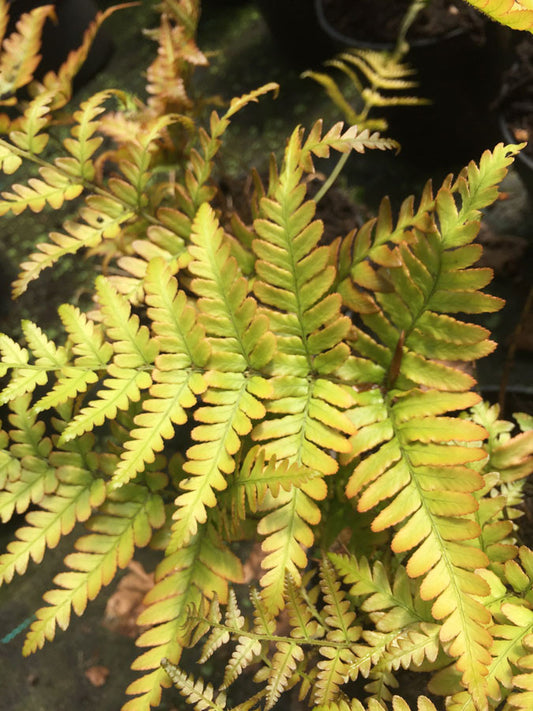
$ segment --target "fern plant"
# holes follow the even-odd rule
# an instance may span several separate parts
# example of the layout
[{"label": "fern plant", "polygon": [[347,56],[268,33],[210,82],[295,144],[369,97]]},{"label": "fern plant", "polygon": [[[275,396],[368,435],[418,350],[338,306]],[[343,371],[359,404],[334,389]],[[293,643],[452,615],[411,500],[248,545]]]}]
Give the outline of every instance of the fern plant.
[{"label": "fern plant", "polygon": [[[76,109],[63,154],[42,157],[52,126],[54,90],[36,95],[0,146],[4,172],[11,175],[21,163],[35,164],[40,174],[1,193],[0,213],[57,209],[66,200],[79,198],[79,211],[26,261],[14,286],[15,295],[63,256],[87,249],[101,253],[103,269],[95,280],[94,307],[86,313],[66,302],[59,308],[65,339],[56,344],[32,321],[23,322],[24,344],[0,335],[1,402],[8,412],[0,436],[0,517],[27,516],[0,559],[0,582],[8,583],[79,525],[83,527],[26,635],[23,654],[33,653],[68,625],[132,559],[137,548],[150,544],[162,553],[154,585],[145,598],[135,668],[141,675],[129,688],[125,711],[146,711],[160,703],[162,689],[174,682],[194,709],[228,709],[225,689],[253,668],[259,690],[233,709],[271,709],[289,689],[323,711],[410,708],[396,692],[400,668],[431,672],[430,690],[456,709],[528,708],[531,680],[533,552],[522,543],[517,523],[525,478],[533,469],[532,418],[520,416],[520,434],[477,394],[475,378],[460,365],[486,356],[495,347],[486,328],[468,321],[468,315],[497,311],[503,302],[484,292],[492,271],[475,266],[482,248],[475,242],[481,210],[498,198],[498,187],[519,147],[500,145],[434,191],[428,183],[418,201],[408,197],[395,218],[385,198],[375,219],[326,245],[306,183],[317,159],[341,152],[389,149],[395,143],[357,127],[297,127],[289,138],[281,162],[272,159],[266,186],[256,176],[250,224],[236,214],[224,228],[215,208],[214,162],[235,113],[277,87],[271,83],[235,100],[203,126],[185,101],[176,115],[167,94],[169,72],[182,78],[203,56],[192,42],[198,7],[192,0],[163,0],[157,60],[147,74],[151,96],[145,104],[120,92],[100,91]],[[204,638],[201,661],[234,642],[219,689],[178,667],[184,649]],[[261,544],[261,573],[255,589],[241,590],[246,544]],[[350,698],[349,680],[365,679],[364,699]],[[428,696],[419,696],[418,709],[435,709]]]}]

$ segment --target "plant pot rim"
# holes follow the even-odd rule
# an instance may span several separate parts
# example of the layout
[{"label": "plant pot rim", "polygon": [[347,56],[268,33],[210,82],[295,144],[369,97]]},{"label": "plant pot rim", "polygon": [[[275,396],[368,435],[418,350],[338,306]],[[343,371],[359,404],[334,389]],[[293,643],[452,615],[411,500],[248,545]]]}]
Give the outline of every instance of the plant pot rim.
[{"label": "plant pot rim", "polygon": [[[319,24],[324,32],[330,36],[332,40],[347,47],[352,46],[356,46],[365,49],[381,49],[385,48],[390,49],[394,48],[394,42],[377,40],[373,41],[361,40],[344,34],[335,29],[326,18],[323,8],[323,4],[322,0],[313,0],[315,8],[315,13]],[[464,27],[460,27],[442,34],[429,37],[416,38],[409,41],[410,48],[422,48],[434,45],[438,41],[446,41],[465,34],[467,31]]]}]

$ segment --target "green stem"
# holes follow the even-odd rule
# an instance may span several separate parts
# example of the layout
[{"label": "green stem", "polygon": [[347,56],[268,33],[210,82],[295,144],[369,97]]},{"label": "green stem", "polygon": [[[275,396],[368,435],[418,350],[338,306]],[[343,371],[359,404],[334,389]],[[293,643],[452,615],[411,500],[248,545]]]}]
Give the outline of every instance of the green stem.
[{"label": "green stem", "polygon": [[314,202],[318,203],[331,187],[336,180],[338,176],[343,168],[351,152],[348,152],[341,155],[335,167],[314,198]]}]

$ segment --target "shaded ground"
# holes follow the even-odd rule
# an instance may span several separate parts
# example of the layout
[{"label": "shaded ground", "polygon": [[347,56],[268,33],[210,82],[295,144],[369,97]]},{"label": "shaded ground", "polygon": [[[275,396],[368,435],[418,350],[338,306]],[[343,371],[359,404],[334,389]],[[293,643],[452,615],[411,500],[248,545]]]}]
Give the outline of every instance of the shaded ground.
[{"label": "shaded ground", "polygon": [[[269,151],[280,154],[286,138],[297,122],[309,127],[318,116],[326,116],[330,124],[339,119],[317,85],[299,78],[298,72],[282,61],[257,11],[248,3],[232,5],[222,9],[210,2],[201,26],[200,47],[212,51],[211,68],[198,74],[197,89],[208,96],[218,94],[225,100],[273,80],[282,83],[278,100],[267,98],[243,112],[235,121],[222,156],[221,172],[229,181],[238,180],[254,163],[261,171],[267,164]],[[115,583],[90,606],[82,619],[74,618],[67,633],[61,633],[44,651],[24,660],[20,655],[23,633],[0,647],[0,711],[90,711],[118,711],[123,702],[125,686],[137,676],[128,667],[136,652],[132,639],[101,625],[107,600],[116,587]],[[533,242],[533,220],[529,198],[516,175],[511,174],[503,186],[508,195],[487,213],[485,239],[490,246],[487,257],[498,272],[491,291],[508,299],[506,310],[492,316],[488,324],[503,347],[479,365],[479,378],[492,396],[496,393],[509,339],[516,326],[531,278],[531,246]],[[345,225],[349,228],[362,210],[351,211],[352,201],[364,202],[363,215],[376,207],[381,196],[389,191],[395,204],[422,185],[426,177],[443,177],[443,166],[430,166],[426,175],[415,169],[399,155],[358,156],[349,162],[342,184],[344,192],[333,197],[329,207],[340,233]],[[107,26],[118,47],[107,69],[82,92],[86,94],[105,87],[127,86],[134,91],[141,91],[144,83],[140,74],[155,46],[141,34],[141,27],[152,22],[151,2],[143,2],[142,7],[112,16]],[[55,308],[70,293],[83,300],[91,265],[73,270],[67,262],[35,284],[18,304],[12,306],[5,297],[0,312],[0,329],[16,334],[19,316],[28,316],[53,328]],[[28,574],[0,590],[0,638],[29,617],[41,603],[41,596],[62,566],[61,560],[72,544],[74,533],[55,551],[50,551],[41,566],[32,565]],[[0,236],[6,274],[14,273],[14,266],[53,225],[31,217],[1,218]],[[510,389],[531,388],[531,352],[521,349],[511,372]],[[101,666],[110,672],[103,686],[98,687],[85,676],[88,669]],[[169,695],[160,709],[185,708],[176,692]],[[0,549],[12,536],[11,525],[0,533]],[[149,556],[144,560],[147,570],[154,568],[154,559]]]}]

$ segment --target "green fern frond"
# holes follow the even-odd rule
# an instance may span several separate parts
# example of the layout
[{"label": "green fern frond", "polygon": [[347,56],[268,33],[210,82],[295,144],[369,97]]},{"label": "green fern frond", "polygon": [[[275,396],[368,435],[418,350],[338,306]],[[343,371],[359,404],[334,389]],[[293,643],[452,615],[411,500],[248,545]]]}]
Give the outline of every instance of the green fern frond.
[{"label": "green fern frond", "polygon": [[[344,74],[357,92],[361,106],[357,109],[353,107],[339,83],[328,74],[314,71],[305,71],[302,76],[310,78],[322,85],[330,98],[350,125],[356,124],[361,128],[376,130],[384,130],[388,127],[384,118],[369,118],[369,113],[373,107],[380,106],[417,105],[428,103],[424,99],[402,93],[417,86],[417,82],[408,79],[415,71],[389,52],[352,48],[323,63],[326,67],[336,69]],[[382,92],[394,92],[391,96]]]},{"label": "green fern frond", "polygon": [[225,603],[228,595],[228,581],[242,582],[242,568],[240,562],[221,542],[211,526],[203,526],[186,546],[166,556],[155,572],[156,586],[144,597],[146,608],[139,617],[138,624],[152,626],[136,640],[139,647],[152,647],[134,661],[133,668],[149,672],[129,686],[127,692],[137,696],[125,704],[124,711],[149,711],[150,707],[158,704],[161,697],[161,688],[169,686],[169,678],[160,665],[161,659],[166,657],[173,664],[177,664],[187,640],[188,633],[185,625],[191,608],[200,609],[203,598],[212,598],[214,593],[220,601]]},{"label": "green fern frond", "polygon": [[244,670],[258,659],[262,649],[261,642],[248,636],[242,636],[237,639],[237,643],[230,659],[225,668],[223,681],[221,686],[222,690],[227,688],[238,679]]},{"label": "green fern frond", "polygon": [[125,145],[123,149],[124,157],[118,158],[118,167],[126,179],[115,177],[110,178],[108,184],[111,193],[125,205],[140,210],[148,205],[147,184],[153,177],[150,169],[152,160],[157,147],[157,142],[166,128],[176,121],[176,117],[172,115],[165,115],[146,122],[136,136],[135,141]]},{"label": "green fern frond", "polygon": [[[237,642],[231,657],[227,663],[224,672],[224,676],[221,688],[226,689],[238,678],[247,667],[258,659],[262,651],[262,645],[260,640],[246,634],[238,636],[238,631],[245,628],[245,620],[236,606],[236,600],[232,591],[230,589],[230,598],[226,614],[225,628],[213,629],[212,634],[217,634],[217,642],[226,643],[231,638],[227,628],[231,627],[235,636],[237,637]],[[205,659],[205,645],[201,659]],[[232,614],[232,605],[235,609]],[[213,648],[213,642],[209,647]]]},{"label": "green fern frond", "polygon": [[[373,530],[379,530],[406,521],[393,539],[392,546],[396,553],[421,545],[407,563],[407,572],[411,577],[426,576],[420,588],[420,594],[423,600],[436,600],[431,611],[436,620],[445,619],[440,635],[443,643],[453,642],[448,649],[450,655],[461,657],[460,666],[471,693],[479,703],[485,694],[483,678],[486,674],[490,656],[487,650],[492,641],[487,628],[491,618],[487,610],[471,597],[472,593],[483,596],[487,591],[485,582],[474,573],[474,569],[486,567],[488,560],[485,554],[470,543],[479,535],[478,525],[464,516],[475,511],[478,506],[472,493],[481,487],[479,475],[465,466],[458,466],[459,462],[475,461],[485,457],[484,450],[471,445],[447,444],[434,444],[429,430],[424,433],[424,417],[419,422],[421,431],[411,443],[400,434],[400,446],[392,432],[399,426],[395,424],[394,405],[389,406],[389,419],[384,419],[376,407],[376,419],[353,438],[353,455],[376,445],[381,445],[375,453],[368,456],[357,466],[347,486],[347,495],[351,497],[365,489],[357,507],[363,512],[389,496],[395,496],[393,502],[382,510],[372,524]],[[484,436],[484,431],[476,425],[458,420],[449,431],[450,441],[478,440]],[[441,482],[451,475],[452,481],[444,488]]]},{"label": "green fern frond", "polygon": [[65,200],[73,200],[81,194],[83,186],[75,182],[56,169],[50,166],[46,166],[39,169],[41,178],[29,178],[27,185],[15,184],[12,188],[12,192],[2,191],[2,200],[0,200],[0,216],[11,210],[14,215],[18,215],[28,208],[35,213],[41,212],[46,205],[50,205],[53,209],[59,209],[63,204]]},{"label": "green fern frond", "polygon": [[[54,639],[56,624],[66,630],[70,620],[71,608],[78,616],[84,613],[88,600],[95,599],[103,585],[109,584],[116,574],[117,567],[124,568],[132,559],[135,547],[143,547],[150,541],[152,529],[162,526],[165,519],[163,503],[159,495],[150,493],[146,488],[131,484],[110,494],[86,524],[91,533],[79,539],[75,545],[77,551],[66,556],[65,562],[70,570],[59,574],[53,580],[58,587],[47,592],[43,598],[48,605],[38,610],[26,638],[23,653],[27,655],[42,647],[46,639]],[[59,487],[58,496],[62,493]]]},{"label": "green fern frond", "polygon": [[[371,700],[367,706],[356,699],[352,699],[349,701],[343,700],[315,707],[317,711],[390,711],[385,704],[379,701]],[[417,703],[417,711],[438,711],[435,706],[426,696],[419,696]],[[392,711],[411,711],[411,708],[405,700],[396,695],[392,697]]]},{"label": "green fern frond", "polygon": [[35,412],[29,409],[30,400],[28,396],[23,396],[16,399],[11,405],[12,413],[9,417],[13,429],[8,432],[12,443],[8,450],[7,433],[2,432],[2,438],[6,446],[2,454],[2,475],[4,479],[3,489],[0,493],[0,517],[3,522],[10,520],[14,512],[20,514],[25,512],[31,504],[39,504],[45,496],[53,493],[59,484],[54,468],[47,462],[51,447],[50,439],[43,437],[45,430],[44,423],[36,420]]},{"label": "green fern frond", "polygon": [[302,648],[294,642],[287,642],[283,641],[276,644],[276,651],[273,656],[271,669],[267,685],[267,690],[265,706],[265,710],[267,711],[275,705],[280,696],[285,690],[298,663],[303,661],[304,657],[304,652]]},{"label": "green fern frond", "polygon": [[[356,410],[354,424],[363,416],[362,427],[352,439],[352,457],[379,445],[377,450],[357,465],[346,489],[350,498],[365,489],[358,503],[359,511],[366,511],[395,492],[394,503],[381,510],[372,527],[378,531],[408,519],[392,541],[393,551],[400,552],[421,544],[406,566],[411,577],[427,574],[420,588],[421,598],[428,600],[437,598],[432,611],[436,619],[446,619],[440,633],[450,655],[459,657],[458,667],[476,703],[483,704],[486,697],[485,683],[491,638],[488,628],[490,616],[470,595],[486,595],[485,582],[472,571],[487,566],[487,557],[471,543],[479,534],[479,527],[471,520],[467,525],[464,516],[476,511],[477,505],[473,492],[482,487],[478,474],[462,465],[485,458],[484,450],[471,444],[486,438],[486,431],[475,423],[442,416],[428,416],[422,408],[411,424],[417,428],[416,436],[408,423],[413,414],[396,419],[395,406],[414,397],[421,402],[413,384],[459,392],[471,388],[472,380],[464,374],[428,361],[422,342],[431,344],[443,357],[461,357],[452,345],[457,336],[470,342],[474,357],[490,352],[491,344],[485,342],[486,334],[474,327],[445,317],[446,312],[492,310],[498,306],[492,298],[478,292],[490,275],[463,268],[456,279],[458,256],[456,252],[469,244],[478,229],[464,220],[477,218],[479,208],[491,188],[473,170],[456,185],[462,199],[460,211],[445,185],[438,193],[435,204],[440,226],[429,231],[423,240],[416,236],[400,250],[402,266],[389,270],[387,277],[394,284],[394,291],[377,292],[376,298],[383,311],[361,315],[364,325],[373,331],[379,340],[361,339],[362,356],[376,356],[388,370],[387,384],[396,388],[394,400],[385,402],[378,391],[361,396],[369,406],[363,413]],[[497,152],[485,160],[484,175],[496,174],[505,167],[508,153]],[[438,334],[458,333],[446,344],[435,343],[433,321],[440,323]],[[442,482],[447,474],[453,478],[443,491]],[[446,384],[438,381],[445,373],[450,376]],[[467,306],[463,303],[467,294],[473,298]],[[459,289],[466,281],[469,289]],[[452,250],[448,259],[446,249]]]},{"label": "green fern frond", "polygon": [[[355,643],[361,638],[362,628],[358,625],[354,625],[355,615],[341,588],[341,584],[334,574],[332,566],[327,560],[323,560],[320,569],[320,582],[324,600],[324,621],[328,628],[323,646],[318,649],[322,659],[317,663],[318,673],[314,688],[314,701],[319,705],[338,698],[340,686],[344,683],[355,657],[353,649]],[[337,643],[342,642],[347,646],[328,646],[328,641]]]},{"label": "green fern frond", "polygon": [[3,430],[0,430],[0,490],[0,518],[4,522],[10,519],[14,508],[8,508],[7,513],[3,511],[6,498],[4,493],[4,489],[11,486],[15,482],[19,481],[22,475],[22,472],[19,460],[10,453],[9,448],[9,434]]},{"label": "green fern frond", "polygon": [[528,429],[512,437],[510,433],[513,424],[498,419],[499,409],[496,405],[489,408],[481,402],[478,407],[473,410],[474,418],[487,428],[489,435],[489,444],[488,448],[489,460],[486,471],[498,471],[503,482],[508,483],[523,479],[533,472],[533,431]]},{"label": "green fern frond", "polygon": [[143,402],[143,410],[134,420],[136,427],[131,430],[131,438],[126,444],[113,479],[114,485],[121,485],[143,470],[146,463],[152,463],[155,453],[163,449],[163,440],[171,438],[174,433],[174,425],[184,424],[187,420],[186,410],[196,404],[196,397],[205,390],[204,380],[197,369],[205,364],[209,356],[209,349],[202,328],[197,324],[194,311],[186,302],[185,294],[177,289],[177,284],[162,260],[155,260],[150,263],[145,281],[146,301],[154,332],[158,336],[160,353],[155,359],[155,367],[152,373],[151,397]]},{"label": "green fern frond", "polygon": [[[133,212],[111,197],[110,196],[89,196],[86,201],[87,205],[80,210],[81,222],[67,220],[64,225],[65,233],[52,232],[49,236],[52,241],[36,244],[37,251],[31,254],[26,262],[21,263],[21,273],[13,285],[13,293],[14,297],[20,296],[26,290],[29,283],[38,277],[45,268],[52,266],[62,257],[68,254],[74,254],[85,248],[95,248],[105,239],[114,239],[120,232],[121,226],[132,217]],[[83,188],[72,184],[66,188],[67,196],[71,187],[78,196]]]},{"label": "green fern frond", "polygon": [[[491,610],[495,617],[496,621],[491,630],[495,640],[491,649],[492,660],[488,670],[487,681],[488,695],[496,706],[506,699],[506,707],[516,701],[517,708],[528,708],[519,704],[528,701],[527,694],[521,697],[520,692],[516,692],[516,687],[521,685],[516,683],[517,671],[521,665],[521,659],[528,659],[528,642],[531,638],[533,619],[530,591],[533,572],[531,551],[524,546],[520,550],[520,564],[516,561],[508,561],[499,573],[499,577],[488,571],[483,571],[483,575],[489,584],[491,592],[483,601]],[[431,682],[430,688],[438,693],[454,694],[449,698],[449,707],[451,711],[474,711],[475,707],[471,697],[465,691],[452,691],[458,685],[451,668],[446,668],[437,674]],[[517,597],[521,593],[526,595],[526,599]]]},{"label": "green fern frond", "polygon": [[493,19],[507,26],[517,30],[533,31],[533,9],[529,0],[519,0],[507,2],[498,2],[498,0],[467,0],[471,5],[485,13]]},{"label": "green fern frond", "polygon": [[[507,701],[512,708],[525,709],[529,708],[533,699],[533,635],[529,634],[524,640],[527,653],[517,660],[517,665],[522,673],[516,674],[513,678],[514,689],[518,689],[508,697]],[[520,609],[517,617],[524,619],[524,615]],[[528,610],[529,614],[527,621],[530,628],[531,614]]]},{"label": "green fern frond", "polygon": [[[16,398],[33,392],[37,386],[46,384],[48,377],[48,371],[53,370],[57,367],[61,368],[65,363],[63,349],[60,350],[61,364],[54,356],[56,351],[55,344],[49,342],[53,353],[52,357],[38,357],[35,363],[29,363],[30,352],[4,334],[0,334],[0,352],[2,356],[2,365],[1,370],[3,375],[12,370],[11,378],[2,395],[2,405]],[[33,324],[26,322],[26,330],[37,329]],[[46,338],[43,333],[41,337]]]},{"label": "green fern frond", "polygon": [[291,465],[285,460],[278,464],[274,456],[269,462],[265,464],[265,451],[258,446],[250,448],[239,470],[232,479],[229,488],[233,515],[241,519],[246,519],[247,509],[254,514],[263,508],[268,493],[275,499],[281,490],[288,491],[294,487],[300,487],[310,479],[314,478],[318,475],[312,470],[295,463]]},{"label": "green fern frond", "polygon": [[351,585],[349,594],[361,600],[360,607],[375,624],[378,631],[386,633],[405,628],[416,623],[432,621],[430,605],[419,598],[403,566],[398,565],[393,578],[392,587],[384,565],[377,560],[371,568],[365,557],[358,559],[352,556],[329,553],[329,558],[347,585]]},{"label": "green fern frond", "polygon": [[[326,438],[334,451],[346,451],[345,433],[350,433],[351,425],[341,410],[349,406],[351,399],[350,389],[317,378],[315,385],[306,379],[310,373],[329,374],[341,367],[350,353],[342,341],[351,328],[350,320],[340,314],[341,301],[337,294],[328,293],[335,277],[335,270],[328,265],[328,248],[316,247],[322,232],[321,222],[314,220],[314,203],[304,202],[305,190],[299,183],[302,173],[300,163],[306,160],[300,134],[297,130],[292,136],[286,151],[284,166],[272,196],[261,200],[262,217],[255,222],[255,228],[260,238],[252,245],[259,259],[255,267],[259,278],[253,290],[265,306],[264,311],[277,335],[278,349],[271,366],[273,373],[282,377],[274,380],[274,399],[270,409],[278,415],[275,420],[263,421],[253,432],[254,439],[261,441],[277,439],[275,451],[268,442],[264,447],[268,457],[275,452],[278,458],[289,458],[327,474],[335,472],[338,464],[320,448]],[[315,139],[305,150],[319,156],[319,141]],[[289,362],[293,371],[291,378],[281,376]]]},{"label": "green fern frond", "polygon": [[[490,562],[490,566],[492,570],[506,561],[516,557],[517,549],[513,542],[514,525],[509,515],[510,501],[501,487],[501,480],[497,473],[492,472],[484,476],[485,486],[476,495],[479,504],[475,517],[480,529],[480,545],[487,555]],[[490,496],[486,495],[490,492]]]},{"label": "green fern frond", "polygon": [[180,692],[197,711],[204,711],[207,709],[212,709],[212,711],[224,711],[226,708],[226,696],[224,692],[221,692],[216,695],[211,684],[204,684],[202,680],[195,681],[192,675],[188,675],[170,663],[165,657],[161,663],[162,666]]},{"label": "green fern frond", "polygon": [[[50,111],[51,98],[46,95],[40,95],[33,99],[26,108],[22,117],[20,117],[16,123],[16,128],[9,132],[9,139],[20,151],[24,151],[34,156],[40,154],[48,144],[49,134],[40,132],[50,123],[51,116]],[[22,160],[20,155],[15,151],[11,150],[14,159]],[[4,140],[2,147],[7,149],[8,144]]]},{"label": "green fern frond", "polygon": [[220,606],[216,597],[212,600],[209,611],[209,619],[203,626],[201,622],[195,633],[199,640],[212,625],[211,632],[203,645],[199,663],[204,664],[222,645],[227,643],[230,639],[229,627],[237,631],[243,628],[245,621],[239,608],[234,590],[230,587],[224,625],[217,626],[220,622],[222,618],[220,611]]},{"label": "green fern frond", "polygon": [[[297,128],[291,138],[286,153],[286,169],[292,171],[296,167],[291,163],[295,159],[304,170],[312,173],[314,169],[311,159],[312,155],[322,158],[328,158],[331,150],[335,150],[342,154],[348,154],[351,150],[362,154],[366,150],[386,150],[399,148],[397,142],[391,139],[383,137],[367,128],[351,125],[343,132],[343,122],[338,122],[322,136],[322,120],[318,120],[311,128],[299,152],[299,144],[301,130]],[[295,149],[295,153],[292,157],[289,151]]]},{"label": "green fern frond", "polygon": [[304,549],[313,546],[314,538],[312,526],[317,525],[321,518],[320,510],[314,500],[322,500],[326,495],[326,485],[320,477],[288,492],[281,491],[270,504],[266,503],[263,508],[274,508],[271,512],[262,517],[257,528],[259,534],[266,537],[262,544],[262,549],[267,554],[260,564],[265,572],[260,581],[263,590],[262,594],[268,608],[274,615],[284,606],[285,579],[287,572],[297,584],[301,581],[301,569],[305,568],[308,560]]},{"label": "green fern frond", "polygon": [[102,143],[103,138],[94,135],[98,127],[98,120],[105,110],[103,104],[114,92],[104,91],[95,94],[81,104],[79,109],[72,114],[77,125],[71,130],[71,136],[66,138],[63,144],[71,157],[58,157],[54,164],[66,173],[81,181],[92,181],[95,176],[95,170],[92,158]]},{"label": "green fern frond", "polygon": [[113,339],[114,358],[107,370],[109,377],[102,382],[105,388],[98,391],[97,398],[84,407],[67,426],[63,432],[61,439],[66,442],[97,426],[102,425],[105,420],[114,418],[118,410],[127,408],[130,402],[137,402],[140,397],[140,391],[150,386],[151,382],[150,370],[157,352],[157,346],[150,338],[148,330],[145,325],[140,325],[138,316],[130,315],[131,311],[129,304],[111,286],[105,278],[99,276],[96,286],[102,310],[107,322],[107,335]]},{"label": "green fern frond", "polygon": [[188,266],[194,277],[190,287],[199,295],[199,320],[209,338],[211,353],[207,366],[210,370],[206,375],[208,390],[203,396],[204,406],[195,412],[195,419],[201,423],[194,428],[191,436],[197,443],[188,450],[184,470],[193,475],[179,485],[187,492],[177,497],[173,539],[178,546],[196,532],[197,524],[206,521],[206,507],[213,507],[217,501],[214,492],[224,490],[227,485],[225,477],[233,472],[235,465],[233,456],[240,448],[240,439],[252,430],[252,420],[265,417],[265,409],[262,400],[270,395],[270,387],[265,379],[257,375],[248,376],[244,371],[246,367],[258,369],[270,361],[276,342],[268,327],[266,316],[256,315],[256,301],[247,294],[245,279],[238,274],[237,264],[222,240],[223,233],[209,207],[205,205],[198,213],[193,226],[190,251],[194,259]]},{"label": "green fern frond", "polygon": [[[93,508],[101,504],[105,497],[105,486],[103,480],[94,477],[79,461],[74,454],[74,464],[71,464],[72,456],[68,456],[69,464],[63,467],[59,452],[50,462],[51,473],[45,466],[35,467],[34,475],[37,480],[37,489],[41,495],[36,499],[40,509],[28,513],[26,517],[27,525],[18,529],[16,533],[17,539],[8,544],[7,551],[0,558],[0,576],[3,581],[9,582],[15,573],[24,573],[31,558],[36,563],[41,562],[46,549],[55,547],[62,536],[70,533],[77,521],[88,520]],[[34,488],[36,482],[29,481],[27,475],[21,482]],[[55,486],[47,485],[46,481],[54,474]]]},{"label": "green fern frond", "polygon": [[[415,76],[416,70],[407,64],[398,60],[383,52],[369,49],[356,49],[352,48],[337,55],[339,60],[359,68],[371,84],[378,88],[394,90],[406,88],[416,87],[416,83],[405,78]],[[327,60],[326,66],[331,65],[331,60]]]}]

